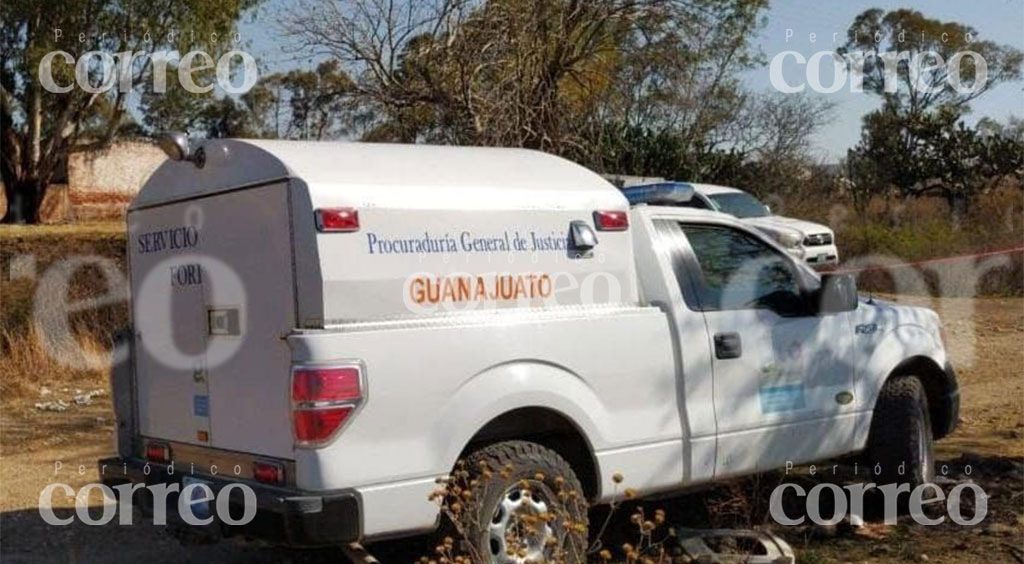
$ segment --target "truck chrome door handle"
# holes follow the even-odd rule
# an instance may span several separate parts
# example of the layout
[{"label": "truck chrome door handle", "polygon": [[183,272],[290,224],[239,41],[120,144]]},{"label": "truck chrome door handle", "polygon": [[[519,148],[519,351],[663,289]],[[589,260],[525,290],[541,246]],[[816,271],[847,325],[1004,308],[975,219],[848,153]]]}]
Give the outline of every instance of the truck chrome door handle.
[{"label": "truck chrome door handle", "polygon": [[742,345],[740,335],[734,331],[727,333],[718,333],[714,334],[715,354],[717,359],[732,359],[741,357],[742,353]]}]

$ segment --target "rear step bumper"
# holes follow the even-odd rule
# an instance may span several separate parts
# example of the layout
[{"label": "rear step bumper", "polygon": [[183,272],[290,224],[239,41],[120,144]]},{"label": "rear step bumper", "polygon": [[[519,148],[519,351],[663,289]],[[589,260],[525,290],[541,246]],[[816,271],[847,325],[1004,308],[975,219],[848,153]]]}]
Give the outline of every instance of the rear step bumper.
[{"label": "rear step bumper", "polygon": [[[248,524],[235,526],[220,522],[214,514],[214,522],[206,526],[191,526],[182,521],[177,510],[178,493],[171,493],[167,495],[166,511],[168,526],[189,528],[201,536],[212,537],[243,536],[296,547],[314,547],[356,542],[361,539],[361,499],[357,492],[350,490],[326,492],[309,492],[288,488],[273,487],[246,480],[240,480],[227,477],[196,474],[191,476],[208,483],[215,496],[227,485],[241,483],[251,488],[256,495],[257,505],[255,517]],[[162,484],[178,484],[180,489],[182,478],[189,475],[177,469],[169,475],[167,466],[132,458],[107,458],[98,461],[102,483],[110,487],[130,483],[150,485]],[[234,488],[228,492],[231,518],[238,519],[244,514],[244,499],[242,489]],[[147,489],[138,489],[133,500],[139,505],[145,515],[152,515],[153,497]]]}]

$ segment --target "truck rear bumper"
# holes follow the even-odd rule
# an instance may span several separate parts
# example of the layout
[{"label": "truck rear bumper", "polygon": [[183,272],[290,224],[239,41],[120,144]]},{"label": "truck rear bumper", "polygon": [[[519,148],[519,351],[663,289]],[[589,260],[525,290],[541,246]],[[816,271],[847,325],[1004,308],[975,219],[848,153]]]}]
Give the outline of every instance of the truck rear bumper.
[{"label": "truck rear bumper", "polygon": [[[245,525],[230,525],[219,520],[214,512],[214,522],[204,526],[190,526],[180,518],[177,508],[178,496],[176,492],[167,494],[165,506],[168,526],[193,528],[200,535],[225,537],[238,535],[296,547],[312,547],[344,544],[361,540],[361,500],[359,494],[352,490],[325,492],[306,492],[294,489],[274,487],[246,480],[233,479],[229,476],[214,476],[203,474],[188,475],[188,469],[175,469],[173,473],[168,473],[168,466],[131,458],[109,458],[98,461],[102,483],[112,488],[125,483],[142,484],[148,486],[160,484],[177,484],[180,492],[182,478],[186,476],[201,480],[209,485],[216,497],[224,487],[233,484],[244,484],[254,491],[256,499],[256,512],[254,518]],[[241,488],[233,488],[227,492],[232,518],[239,519],[244,513],[244,496]],[[136,492],[134,500],[146,515],[153,515],[153,497],[147,489],[141,489]]]}]

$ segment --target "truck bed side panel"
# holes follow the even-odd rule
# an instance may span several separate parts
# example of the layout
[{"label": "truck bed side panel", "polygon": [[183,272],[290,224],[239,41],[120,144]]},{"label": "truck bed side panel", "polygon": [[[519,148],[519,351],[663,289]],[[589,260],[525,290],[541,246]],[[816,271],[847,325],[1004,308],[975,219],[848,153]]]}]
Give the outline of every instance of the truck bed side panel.
[{"label": "truck bed side panel", "polygon": [[[311,332],[290,336],[295,362],[326,358],[358,358],[365,362],[368,400],[334,442],[324,448],[295,451],[299,486],[310,489],[331,489],[344,486],[377,491],[376,485],[405,483],[411,499],[423,498],[421,506],[407,508],[405,529],[432,524],[437,508],[418,490],[429,490],[433,479],[448,472],[473,435],[495,417],[521,407],[543,407],[559,412],[574,422],[590,442],[598,463],[608,461],[616,467],[600,468],[603,489],[611,493],[611,474],[625,472],[627,485],[648,492],[677,485],[682,478],[682,444],[675,376],[667,318],[655,308],[625,308],[611,313],[582,310],[573,315],[492,313],[478,324],[456,320],[434,323],[364,323],[333,331]],[[628,460],[614,455],[642,447],[660,456],[631,457],[646,469],[622,467]],[[368,514],[366,527],[372,528],[374,516]],[[396,526],[385,514],[388,528]]]}]

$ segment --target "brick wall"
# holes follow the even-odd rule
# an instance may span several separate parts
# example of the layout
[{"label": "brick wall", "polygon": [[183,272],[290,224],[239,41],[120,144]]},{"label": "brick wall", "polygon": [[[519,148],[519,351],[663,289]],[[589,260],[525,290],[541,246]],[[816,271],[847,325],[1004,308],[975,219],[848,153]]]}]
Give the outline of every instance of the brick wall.
[{"label": "brick wall", "polygon": [[71,154],[68,161],[67,220],[76,221],[86,221],[118,218],[123,216],[127,206],[151,174],[167,157],[157,146],[150,143],[137,141],[123,141],[114,144],[106,150],[93,152]]},{"label": "brick wall", "polygon": [[[109,220],[122,218],[128,205],[149,177],[168,158],[157,146],[144,141],[122,141],[114,144],[106,150],[86,153],[75,153],[68,157],[67,183],[49,185],[40,212],[43,223],[59,223],[71,221],[86,221]],[[0,217],[6,212],[6,203],[2,189],[0,192]]]}]

